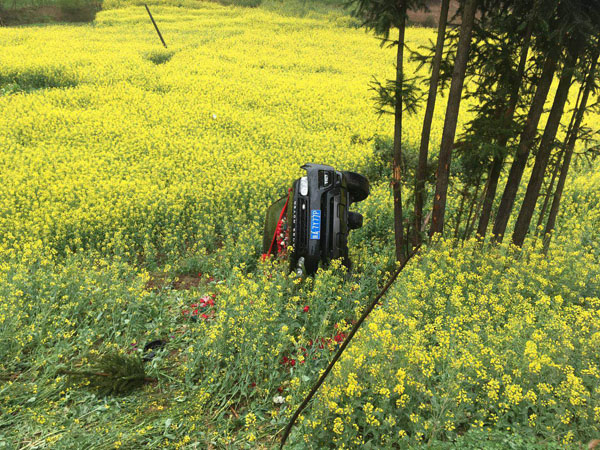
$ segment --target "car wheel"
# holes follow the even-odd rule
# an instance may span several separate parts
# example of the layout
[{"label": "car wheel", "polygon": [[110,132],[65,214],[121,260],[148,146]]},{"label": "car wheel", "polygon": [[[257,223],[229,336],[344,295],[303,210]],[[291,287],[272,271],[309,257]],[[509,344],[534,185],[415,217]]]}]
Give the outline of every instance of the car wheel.
[{"label": "car wheel", "polygon": [[349,192],[351,202],[359,202],[367,198],[369,194],[370,190],[369,182],[367,178],[357,173],[348,171],[343,171],[343,175],[346,181],[347,188]]},{"label": "car wheel", "polygon": [[353,212],[349,212],[348,215],[348,228],[351,230],[357,229],[363,226],[363,216],[359,213]]}]

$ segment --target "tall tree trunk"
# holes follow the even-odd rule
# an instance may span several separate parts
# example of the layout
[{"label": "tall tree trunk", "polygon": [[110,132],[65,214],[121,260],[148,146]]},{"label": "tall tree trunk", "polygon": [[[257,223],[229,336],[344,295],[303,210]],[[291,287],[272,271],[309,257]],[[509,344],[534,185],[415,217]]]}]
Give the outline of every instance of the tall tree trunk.
[{"label": "tall tree trunk", "polygon": [[553,187],[561,167],[561,163],[564,155],[567,144],[570,140],[580,103],[581,97],[587,84],[586,83],[582,83],[579,90],[571,118],[562,147],[562,148],[557,156],[549,186],[544,197],[544,201],[538,219],[535,232],[537,236],[541,230],[540,229],[543,223],[549,202],[550,198],[552,197]]},{"label": "tall tree trunk", "polygon": [[467,192],[467,188],[465,188],[462,193],[461,195],[461,199],[458,212],[456,219],[455,225],[454,238],[458,238],[460,226],[460,224],[464,210],[465,201],[466,201]]},{"label": "tall tree trunk", "polygon": [[545,230],[544,245],[544,252],[547,252],[550,243],[552,232],[554,229],[562,195],[564,188],[572,156],[579,132],[580,127],[585,111],[590,92],[594,84],[595,74],[598,56],[597,52],[593,57],[591,65],[589,69],[585,88],[580,105],[577,111],[577,115],[570,138],[565,149],[565,154],[559,178],[554,196]]},{"label": "tall tree trunk", "polygon": [[536,157],[525,195],[515,226],[512,238],[513,243],[518,246],[522,246],[526,235],[527,235],[544,178],[547,166],[563,113],[565,104],[567,99],[577,58],[578,46],[573,46],[568,53],[567,59],[564,65],[553,103],[544,131]]},{"label": "tall tree trunk", "polygon": [[402,18],[399,30],[396,71],[396,99],[394,129],[394,140],[393,179],[394,214],[395,242],[396,259],[402,263],[405,259],[404,249],[405,245],[404,238],[401,185],[402,175],[402,116],[403,106],[401,88],[403,81],[403,56],[405,32],[406,14],[406,0],[402,1]]},{"label": "tall tree trunk", "polygon": [[466,0],[462,16],[461,29],[448,99],[437,172],[437,179],[433,207],[432,222],[430,234],[443,233],[444,220],[449,179],[452,149],[454,141],[460,106],[467,62],[470,49],[472,31],[476,9],[476,0]]},{"label": "tall tree trunk", "polygon": [[502,169],[504,161],[504,155],[495,154],[491,165],[486,184],[486,191],[482,206],[482,210],[477,230],[477,234],[482,242],[486,234],[497,189],[499,179]]},{"label": "tall tree trunk", "polygon": [[443,52],[445,33],[450,0],[442,0],[437,35],[436,48],[434,57],[432,61],[432,70],[427,103],[423,121],[418,163],[416,175],[415,192],[415,207],[414,211],[415,223],[413,237],[413,242],[414,246],[418,246],[421,241],[420,231],[422,227],[422,220],[424,200],[424,192],[428,158],[428,151],[432,121],[435,107],[440,70]]},{"label": "tall tree trunk", "polygon": [[[485,190],[485,196],[482,205],[482,210],[477,230],[477,234],[482,241],[485,238],[497,189],[498,183],[505,157],[505,155],[496,153],[494,156],[488,177]],[[527,27],[520,53],[516,80],[510,91],[509,103],[503,119],[507,122],[512,121],[514,116],[519,97],[519,93],[525,71],[530,44],[533,25],[537,3],[536,2]],[[504,134],[497,142],[498,147],[505,149],[509,139],[508,134]]]},{"label": "tall tree trunk", "polygon": [[469,226],[477,200],[479,195],[479,191],[481,182],[481,175],[480,173],[475,184],[475,191],[469,206],[469,209],[465,224],[465,232],[463,235],[464,237],[468,231]]},{"label": "tall tree trunk", "polygon": [[479,191],[480,186],[481,176],[478,181],[477,186],[476,193],[473,200],[473,206],[477,205],[474,213],[472,216],[472,220],[470,219],[467,221],[465,231],[463,235],[463,241],[466,241],[470,236],[474,228],[476,220],[484,200],[486,195],[487,185],[488,184],[484,185],[483,192],[479,201],[477,199]]},{"label": "tall tree trunk", "polygon": [[536,135],[537,128],[556,68],[558,57],[558,51],[551,51],[546,58],[531,106],[528,115],[525,126],[521,134],[519,144],[508,177],[507,182],[501,200],[492,232],[494,242],[501,242],[512,210],[523,172],[525,168],[532,144]]},{"label": "tall tree trunk", "polygon": [[468,215],[467,215],[465,223],[465,229],[463,235],[464,236],[465,236],[468,230],[470,221],[472,216],[473,212],[477,199],[479,191],[479,186],[480,188],[479,181],[476,185],[476,188],[472,198],[469,205]]},{"label": "tall tree trunk", "polygon": [[[553,191],[555,181],[561,166],[561,163],[564,152],[564,148],[557,154],[556,161],[554,167],[552,171],[552,175],[545,194],[543,203],[541,208],[536,226],[535,235],[539,235],[538,231],[542,225],[549,201]],[[567,136],[568,141],[570,134],[568,131]],[[566,145],[566,142],[563,144]]]}]

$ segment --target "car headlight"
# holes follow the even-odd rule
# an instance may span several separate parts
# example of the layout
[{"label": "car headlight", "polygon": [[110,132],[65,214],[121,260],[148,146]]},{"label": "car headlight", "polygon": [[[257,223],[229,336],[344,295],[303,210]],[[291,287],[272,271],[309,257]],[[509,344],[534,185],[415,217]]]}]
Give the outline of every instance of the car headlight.
[{"label": "car headlight", "polygon": [[307,177],[303,177],[300,179],[299,190],[301,195],[304,196],[308,195],[308,181]]}]

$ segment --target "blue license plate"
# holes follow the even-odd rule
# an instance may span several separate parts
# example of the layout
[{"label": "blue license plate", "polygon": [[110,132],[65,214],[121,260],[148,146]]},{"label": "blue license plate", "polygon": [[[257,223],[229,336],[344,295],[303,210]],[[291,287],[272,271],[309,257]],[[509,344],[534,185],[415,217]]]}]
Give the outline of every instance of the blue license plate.
[{"label": "blue license plate", "polygon": [[311,210],[311,224],[310,239],[316,239],[316,240],[320,239],[321,217],[321,211],[319,210]]}]

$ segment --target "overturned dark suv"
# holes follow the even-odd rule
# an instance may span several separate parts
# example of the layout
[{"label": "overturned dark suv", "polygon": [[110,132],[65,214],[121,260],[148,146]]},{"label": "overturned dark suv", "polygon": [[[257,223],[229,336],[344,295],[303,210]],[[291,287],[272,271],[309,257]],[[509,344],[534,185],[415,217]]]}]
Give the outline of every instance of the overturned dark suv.
[{"label": "overturned dark suv", "polygon": [[326,265],[330,260],[340,258],[346,266],[350,266],[347,243],[349,231],[362,227],[363,218],[361,214],[349,211],[350,204],[364,200],[369,194],[369,181],[364,177],[354,172],[337,171],[331,166],[315,164],[305,164],[302,168],[306,170],[306,175],[294,181],[287,195],[272,204],[267,211],[263,239],[263,257],[271,255],[286,257],[290,263],[290,270],[300,275],[315,273],[320,262]]}]

